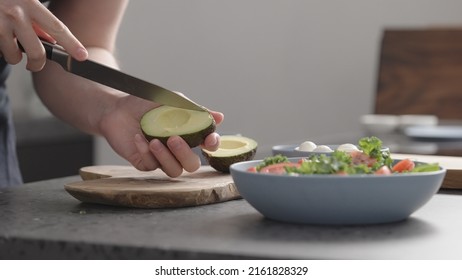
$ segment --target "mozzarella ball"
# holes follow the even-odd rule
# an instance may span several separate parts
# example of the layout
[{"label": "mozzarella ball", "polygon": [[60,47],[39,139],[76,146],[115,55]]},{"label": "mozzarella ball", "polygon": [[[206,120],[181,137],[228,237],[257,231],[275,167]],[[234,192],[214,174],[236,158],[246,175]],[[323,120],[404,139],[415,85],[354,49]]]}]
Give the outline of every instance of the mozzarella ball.
[{"label": "mozzarella ball", "polygon": [[299,145],[298,149],[299,151],[312,152],[317,146],[316,144],[310,141],[306,141]]},{"label": "mozzarella ball", "polygon": [[313,151],[314,152],[319,152],[324,153],[333,152],[333,150],[329,147],[325,145],[320,145],[316,147]]},{"label": "mozzarella ball", "polygon": [[356,145],[348,143],[344,144],[343,144],[339,146],[338,146],[337,150],[340,151],[348,152],[359,151],[358,147]]}]

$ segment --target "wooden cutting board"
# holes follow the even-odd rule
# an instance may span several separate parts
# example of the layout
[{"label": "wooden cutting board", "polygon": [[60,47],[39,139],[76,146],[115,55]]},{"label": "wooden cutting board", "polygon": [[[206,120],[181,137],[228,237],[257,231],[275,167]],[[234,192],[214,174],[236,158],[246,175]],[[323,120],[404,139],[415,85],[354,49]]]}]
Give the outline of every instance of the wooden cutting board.
[{"label": "wooden cutting board", "polygon": [[393,152],[392,157],[394,159],[400,159],[409,158],[415,161],[419,161],[429,163],[437,163],[443,167],[447,170],[445,177],[443,181],[441,189],[457,189],[462,190],[462,157],[440,156],[426,155],[404,154],[394,154]]},{"label": "wooden cutting board", "polygon": [[229,174],[220,173],[208,166],[204,166],[194,173],[185,173],[177,178],[170,178],[160,170],[141,172],[130,166],[88,166],[80,169],[80,175],[84,181],[70,183],[65,185],[65,190],[74,197],[83,202],[130,207],[147,208],[170,208],[202,205],[227,201],[241,198]]}]

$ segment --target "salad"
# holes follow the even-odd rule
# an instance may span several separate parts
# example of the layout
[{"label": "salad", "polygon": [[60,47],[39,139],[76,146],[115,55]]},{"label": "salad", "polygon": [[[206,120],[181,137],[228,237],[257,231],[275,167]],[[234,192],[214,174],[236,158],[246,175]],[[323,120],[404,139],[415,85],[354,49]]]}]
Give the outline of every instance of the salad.
[{"label": "salad", "polygon": [[372,174],[387,175],[395,173],[418,172],[425,172],[436,171],[440,169],[439,164],[435,163],[430,164],[416,163],[410,159],[405,159],[398,161],[393,161],[390,154],[389,150],[382,149],[382,142],[378,137],[369,137],[361,138],[358,143],[359,150],[347,151],[341,151],[337,150],[328,155],[322,154],[300,159],[298,162],[291,162],[287,157],[280,155],[265,158],[262,163],[256,166],[249,168],[249,172],[297,175],[322,174],[336,174],[340,175],[361,174]]}]

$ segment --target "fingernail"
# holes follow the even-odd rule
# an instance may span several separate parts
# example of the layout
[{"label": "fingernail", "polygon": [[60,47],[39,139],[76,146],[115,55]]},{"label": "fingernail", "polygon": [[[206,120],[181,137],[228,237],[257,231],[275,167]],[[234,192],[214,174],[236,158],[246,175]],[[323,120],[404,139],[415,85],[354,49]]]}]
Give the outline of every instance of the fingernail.
[{"label": "fingernail", "polygon": [[219,143],[218,139],[219,139],[217,134],[213,134],[213,137],[209,144],[210,146],[214,146],[218,145],[218,141]]},{"label": "fingernail", "polygon": [[180,149],[181,147],[181,142],[179,137],[172,137],[168,142],[168,144],[169,148],[170,148],[174,150]]},{"label": "fingernail", "polygon": [[163,147],[162,148],[163,144],[157,139],[155,139],[151,141],[149,146],[150,146],[151,151],[156,152],[157,152],[161,151]]},{"label": "fingernail", "polygon": [[88,52],[85,48],[81,47],[77,49],[77,58],[80,60],[86,60],[88,57]]}]

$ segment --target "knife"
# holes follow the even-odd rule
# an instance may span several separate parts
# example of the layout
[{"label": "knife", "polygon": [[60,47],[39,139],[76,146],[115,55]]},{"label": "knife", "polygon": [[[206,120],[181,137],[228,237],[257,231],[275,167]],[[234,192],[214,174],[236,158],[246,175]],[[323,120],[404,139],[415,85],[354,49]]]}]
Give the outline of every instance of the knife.
[{"label": "knife", "polygon": [[[207,110],[203,107],[177,93],[159,86],[129,75],[117,70],[93,61],[92,60],[78,61],[72,58],[61,46],[41,40],[46,52],[47,59],[56,62],[65,70],[71,73],[85,78],[104,85],[138,97],[164,105],[198,111],[205,111]],[[20,49],[24,52],[23,47],[19,44]]]}]

